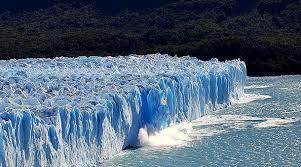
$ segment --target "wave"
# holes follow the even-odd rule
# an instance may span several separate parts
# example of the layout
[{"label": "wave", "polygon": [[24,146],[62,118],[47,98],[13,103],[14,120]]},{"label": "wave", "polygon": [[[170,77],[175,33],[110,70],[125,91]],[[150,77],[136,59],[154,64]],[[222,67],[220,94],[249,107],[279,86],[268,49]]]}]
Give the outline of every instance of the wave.
[{"label": "wave", "polygon": [[273,84],[262,85],[258,85],[252,84],[253,85],[245,86],[244,90],[245,89],[262,89],[266,88],[273,87]]},{"label": "wave", "polygon": [[189,146],[192,141],[198,140],[202,140],[203,138],[217,135],[230,132],[236,129],[242,129],[253,128],[258,129],[269,128],[273,128],[285,126],[291,126],[295,122],[299,121],[301,120],[290,118],[266,118],[256,117],[244,115],[208,115],[200,118],[191,122],[185,122],[175,125],[156,133],[152,135],[148,135],[147,130],[143,128],[140,129],[139,134],[140,146],[157,147],[171,147],[169,148],[178,147]]},{"label": "wave", "polygon": [[259,100],[263,100],[272,98],[273,97],[268,95],[252,94],[246,94],[242,95],[239,99],[233,99],[230,101],[234,104],[243,104],[248,103]]}]

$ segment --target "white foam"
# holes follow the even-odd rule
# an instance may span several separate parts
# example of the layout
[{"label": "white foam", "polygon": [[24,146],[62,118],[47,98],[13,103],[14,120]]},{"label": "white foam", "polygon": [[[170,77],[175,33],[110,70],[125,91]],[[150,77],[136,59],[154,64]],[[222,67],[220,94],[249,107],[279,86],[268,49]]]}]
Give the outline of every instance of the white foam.
[{"label": "white foam", "polygon": [[[282,126],[291,125],[291,123],[298,121],[297,119],[285,118],[264,118],[256,117],[241,115],[223,115],[219,116],[215,115],[208,115],[194,121],[192,123],[193,126],[212,125],[224,124],[232,127],[233,128],[244,128],[247,126],[243,126],[248,122],[253,121],[253,127],[258,128],[265,128]],[[256,122],[261,121],[258,123]]]},{"label": "white foam", "polygon": [[285,126],[292,125],[290,124],[294,122],[297,120],[289,119],[271,118],[267,118],[267,120],[263,122],[259,123],[255,125],[254,126],[254,127],[259,128],[269,128],[274,127]]},{"label": "white foam", "polygon": [[259,128],[268,128],[284,126],[290,126],[290,124],[299,120],[287,118],[286,119],[276,118],[265,118],[255,117],[244,115],[207,115],[191,122],[186,122],[175,125],[156,133],[152,135],[148,135],[146,129],[141,128],[139,132],[139,138],[141,146],[162,147],[177,147],[188,146],[190,141],[197,140],[202,140],[203,138],[217,135],[229,132],[234,129]]},{"label": "white foam", "polygon": [[259,85],[251,84],[253,85],[245,86],[245,89],[261,89],[268,88],[274,86],[272,84],[264,85]]},{"label": "white foam", "polygon": [[265,118],[255,117],[243,115],[207,115],[191,122],[194,126],[209,125],[224,124],[235,123],[247,121],[261,121],[265,120]]},{"label": "white foam", "polygon": [[149,137],[148,136],[147,129],[145,128],[140,128],[139,130],[138,137],[138,141],[137,145],[139,146],[143,146],[148,144]]},{"label": "white foam", "polygon": [[165,129],[159,132],[150,135],[148,134],[146,129],[142,128],[139,131],[138,139],[141,146],[157,146],[155,147],[162,146],[182,146],[186,144],[190,139],[189,135],[192,131],[192,127],[190,123],[186,122],[185,122],[178,124]]},{"label": "white foam", "polygon": [[252,94],[243,94],[245,95],[241,96],[239,100],[233,99],[231,100],[233,104],[243,104],[248,103],[254,101],[260,100],[264,100],[267,99],[272,98],[272,97],[268,95]]}]

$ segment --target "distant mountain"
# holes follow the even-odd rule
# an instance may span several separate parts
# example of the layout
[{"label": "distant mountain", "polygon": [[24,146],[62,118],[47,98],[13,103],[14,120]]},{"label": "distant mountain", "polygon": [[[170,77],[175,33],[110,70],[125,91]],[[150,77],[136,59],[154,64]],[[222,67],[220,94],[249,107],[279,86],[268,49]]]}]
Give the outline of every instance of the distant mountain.
[{"label": "distant mountain", "polygon": [[[127,10],[139,10],[152,8],[161,7],[167,4],[172,4],[195,3],[204,3],[209,5],[207,6],[212,6],[209,4],[215,4],[217,0],[155,0],[0,0],[0,12],[8,12],[6,11],[14,12],[30,12],[42,9],[46,9],[59,4],[62,4],[74,7],[79,7],[93,4],[97,10],[99,10],[106,14],[115,14],[122,11]],[[236,2],[237,12],[249,12],[253,10],[258,10],[276,14],[280,12],[289,4],[294,3],[301,3],[296,0],[229,0],[228,3],[230,5]],[[223,3],[227,1],[222,1]]]},{"label": "distant mountain", "polygon": [[31,12],[36,10],[45,9],[46,9],[55,5],[59,4],[63,4],[77,6],[85,5],[90,4],[95,2],[92,0],[1,0],[0,3],[0,11],[3,12],[9,11],[12,12]]},{"label": "distant mountain", "polygon": [[20,0],[1,1],[2,12],[0,16],[0,55],[2,59],[36,57],[74,56],[85,55],[127,55],[132,53],[143,54],[156,52],[183,55],[191,55],[206,60],[216,56],[221,60],[239,58],[247,62],[249,75],[265,75],[294,74],[301,73],[301,5],[299,0],[155,0],[151,1],[135,0],[99,0],[95,1],[69,0],[51,0],[47,1],[29,0],[31,4]]},{"label": "distant mountain", "polygon": [[125,9],[133,10],[140,9],[157,7],[171,2],[176,2],[176,0],[149,0],[151,1],[145,0],[3,0],[1,1],[0,2],[0,11],[10,11],[14,12],[27,11],[31,11],[48,8],[55,5],[60,4],[70,5],[74,6],[78,6],[90,4],[96,4],[96,7],[106,13],[114,13],[119,12]]},{"label": "distant mountain", "polygon": [[[119,12],[126,9],[129,10],[136,10],[157,7],[171,3],[185,3],[185,0],[2,0],[0,3],[0,7],[1,11],[10,11],[14,12],[27,11],[31,11],[48,8],[55,5],[60,4],[70,5],[74,6],[78,6],[90,4],[96,4],[96,8],[105,12],[106,13],[114,13]],[[263,7],[270,7],[274,8],[270,10],[274,10],[277,5],[282,5],[282,3],[289,2],[289,0],[283,1],[275,1],[249,0],[238,0],[238,4],[241,11],[250,11],[258,7],[259,4],[263,5]],[[209,3],[215,1],[207,1]],[[197,2],[197,0],[194,1]]]},{"label": "distant mountain", "polygon": [[45,8],[49,7],[51,4],[51,0],[1,0],[0,3],[0,11],[11,11],[15,12],[24,11],[30,11],[38,9]]}]

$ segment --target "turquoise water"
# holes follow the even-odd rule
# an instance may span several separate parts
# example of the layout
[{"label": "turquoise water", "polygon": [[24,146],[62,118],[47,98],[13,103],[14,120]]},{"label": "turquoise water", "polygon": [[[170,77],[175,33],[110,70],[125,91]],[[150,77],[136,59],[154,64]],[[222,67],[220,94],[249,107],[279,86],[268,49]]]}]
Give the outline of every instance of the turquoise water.
[{"label": "turquoise water", "polygon": [[152,138],[146,146],[138,149],[126,150],[115,157],[104,162],[101,166],[129,166],[134,167],[157,166],[187,166],[191,167],[206,166],[301,166],[301,124],[300,120],[301,114],[301,76],[283,76],[279,77],[270,77],[248,78],[248,83],[245,90],[246,96],[242,101],[237,102],[230,107],[215,112],[198,120],[188,123],[184,123],[171,128],[168,132],[163,132]]}]

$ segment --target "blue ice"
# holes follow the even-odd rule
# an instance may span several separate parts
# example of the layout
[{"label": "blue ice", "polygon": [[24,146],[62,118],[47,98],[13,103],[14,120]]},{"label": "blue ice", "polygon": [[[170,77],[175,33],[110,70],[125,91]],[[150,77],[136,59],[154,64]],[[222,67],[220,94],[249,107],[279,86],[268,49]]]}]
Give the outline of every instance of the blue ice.
[{"label": "blue ice", "polygon": [[151,55],[133,55],[121,57],[91,57],[42,59],[0,60],[0,166],[49,166],[76,165],[84,166],[96,164],[115,155],[126,148],[137,144],[137,138],[140,128],[146,128],[148,135],[157,132],[174,124],[195,119],[209,113],[214,110],[225,107],[231,104],[231,99],[237,99],[244,94],[243,90],[246,80],[246,66],[244,62],[236,60],[221,62],[216,59],[208,61],[203,61],[190,57],[173,57],[166,55],[155,54]]}]

